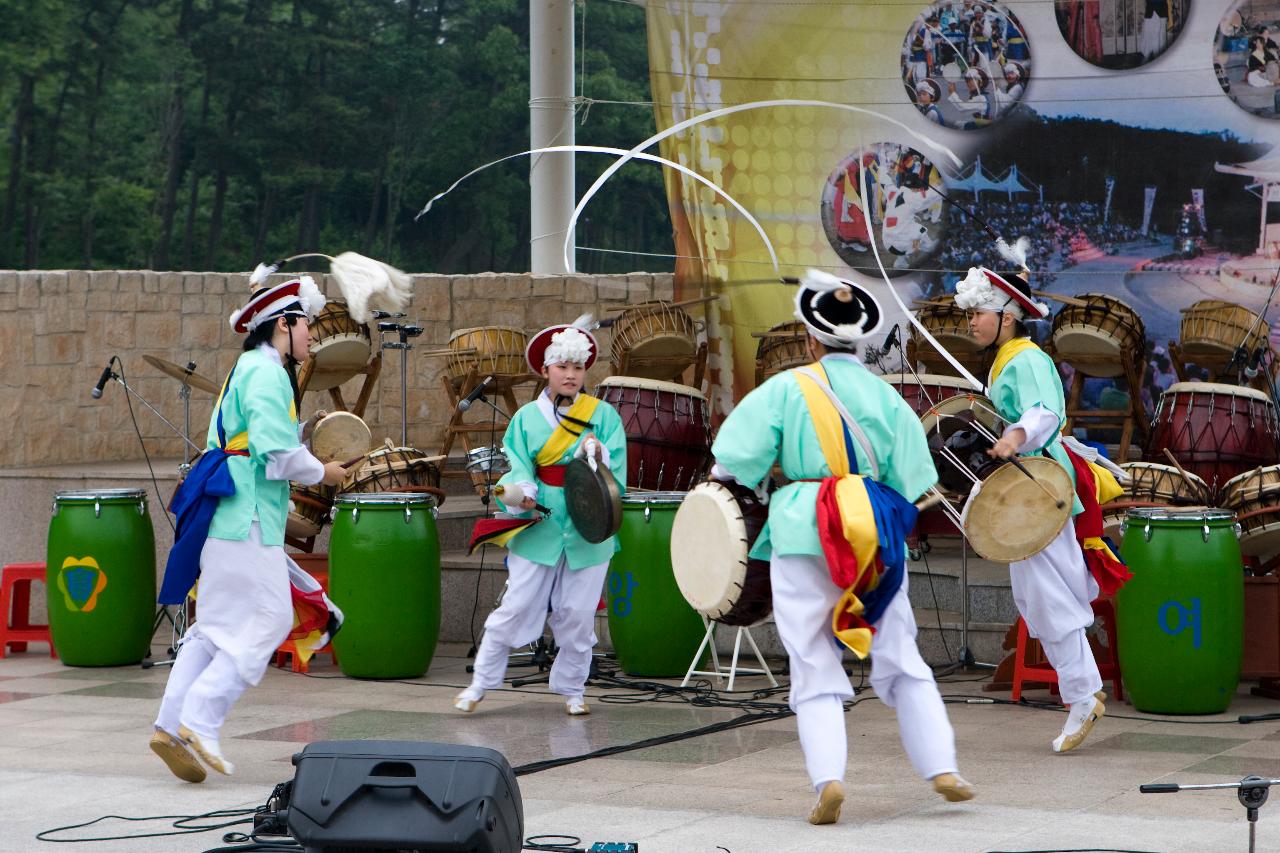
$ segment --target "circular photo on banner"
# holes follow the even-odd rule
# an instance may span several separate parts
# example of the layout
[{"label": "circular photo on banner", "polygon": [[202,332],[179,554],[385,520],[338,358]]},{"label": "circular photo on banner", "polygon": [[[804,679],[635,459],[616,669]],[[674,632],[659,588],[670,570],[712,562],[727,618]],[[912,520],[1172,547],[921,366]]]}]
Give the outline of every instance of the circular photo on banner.
[{"label": "circular photo on banner", "polygon": [[943,0],[924,9],[909,28],[902,47],[901,67],[906,93],[927,120],[953,129],[973,129],[987,126],[1007,115],[1022,97],[1031,74],[1031,56],[1025,29],[1013,14],[1000,5],[979,0]]},{"label": "circular photo on banner", "polygon": [[825,181],[821,198],[821,217],[826,237],[841,260],[856,271],[877,278],[881,275],[876,253],[886,272],[894,278],[926,267],[939,251],[945,232],[942,196],[929,187],[942,188],[942,177],[937,168],[919,152],[902,144],[882,142],[867,147],[844,158]]},{"label": "circular photo on banner", "polygon": [[1219,23],[1215,41],[1213,62],[1218,81],[1226,94],[1240,107],[1251,113],[1268,118],[1275,118],[1280,111],[1280,0],[1245,0],[1231,8]]},{"label": "circular photo on banner", "polygon": [[1059,29],[1065,41],[1075,53],[1093,65],[1110,69],[1127,69],[1141,66],[1161,55],[1176,39],[1181,32],[1189,10],[1190,0],[1055,0],[1055,11]]}]

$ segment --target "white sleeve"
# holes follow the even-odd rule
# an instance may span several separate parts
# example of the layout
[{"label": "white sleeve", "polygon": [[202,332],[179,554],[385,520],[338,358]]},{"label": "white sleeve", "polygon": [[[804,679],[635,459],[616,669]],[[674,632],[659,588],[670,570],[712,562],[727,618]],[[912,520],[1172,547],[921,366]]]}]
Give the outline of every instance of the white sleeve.
[{"label": "white sleeve", "polygon": [[536,500],[538,495],[538,486],[534,483],[523,482],[504,486],[502,494],[498,495],[500,501],[507,506],[513,508],[518,508],[524,499],[528,498]]},{"label": "white sleeve", "polygon": [[1007,435],[1015,428],[1022,428],[1026,435],[1026,439],[1018,449],[1018,453],[1025,453],[1037,450],[1043,447],[1053,433],[1060,425],[1060,420],[1056,414],[1041,406],[1037,405],[1027,410],[1019,421],[1005,428],[1003,435]]},{"label": "white sleeve", "polygon": [[299,446],[291,449],[271,451],[267,455],[267,464],[265,470],[265,477],[270,480],[291,480],[307,485],[319,484],[324,478],[324,466],[307,448]]},{"label": "white sleeve", "polygon": [[723,482],[737,482],[734,475],[716,461],[712,467],[709,475],[712,479]]}]

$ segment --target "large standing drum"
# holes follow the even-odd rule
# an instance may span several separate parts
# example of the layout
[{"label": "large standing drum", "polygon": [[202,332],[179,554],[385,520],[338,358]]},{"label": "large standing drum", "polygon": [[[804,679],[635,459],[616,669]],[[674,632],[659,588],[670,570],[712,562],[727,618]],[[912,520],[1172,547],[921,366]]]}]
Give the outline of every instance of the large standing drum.
[{"label": "large standing drum", "polygon": [[1247,472],[1228,481],[1222,489],[1221,506],[1235,512],[1241,528],[1240,541],[1242,553],[1248,556],[1268,558],[1280,552],[1280,464],[1260,468]]},{"label": "large standing drum", "polygon": [[[983,350],[969,334],[968,313],[954,305],[954,296],[944,296],[920,306],[916,312],[916,318],[942,346],[946,348],[960,363],[972,372],[980,372],[985,358]],[[943,357],[912,325],[911,338],[916,359],[932,370],[954,371],[953,367]]]},{"label": "large standing drum", "polygon": [[1116,595],[1119,658],[1129,699],[1137,710],[1156,713],[1208,714],[1225,711],[1235,693],[1241,670],[1243,639],[1243,566],[1233,513],[1221,510],[1152,508],[1131,510],[1125,522],[1121,556],[1134,575]]},{"label": "large standing drum", "polygon": [[694,362],[697,351],[696,327],[691,317],[683,310],[666,301],[655,301],[635,305],[626,309],[612,322],[611,353],[614,370],[629,376],[642,377],[660,380],[676,380]]},{"label": "large standing drum", "polygon": [[1213,492],[1203,479],[1187,471],[1185,475],[1174,466],[1147,462],[1128,462],[1120,466],[1128,476],[1127,482],[1120,483],[1124,494],[1102,505],[1104,534],[1119,544],[1121,524],[1130,509],[1163,506],[1207,506],[1213,503]]},{"label": "large standing drum", "polygon": [[597,390],[597,396],[618,410],[627,438],[627,488],[648,491],[687,491],[700,479],[707,469],[710,458],[711,436],[706,398],[698,390],[688,386],[637,377],[615,376],[604,379]]},{"label": "large standing drum", "polygon": [[630,493],[622,497],[622,521],[618,536],[620,549],[612,559],[607,577],[608,621],[614,650],[623,671],[633,676],[676,677],[685,674],[705,632],[702,620],[683,597],[672,570],[671,533],[675,515],[685,497],[685,492],[654,492],[650,493]]},{"label": "large standing drum", "polygon": [[118,666],[138,663],[148,654],[156,609],[155,541],[145,491],[137,488],[56,492],[48,534],[46,574],[49,623],[53,647],[64,664],[76,666]]},{"label": "large standing drum", "polygon": [[1162,450],[1169,449],[1185,469],[1203,478],[1215,492],[1234,476],[1259,467],[1280,462],[1280,426],[1277,421],[1276,406],[1265,393],[1249,388],[1211,383],[1187,382],[1176,383],[1161,395],[1155,415],[1147,456],[1149,460],[1158,462],[1164,459]]},{"label": "large standing drum", "polygon": [[794,321],[777,325],[762,334],[757,348],[756,363],[756,381],[758,385],[780,372],[809,363],[814,360],[808,353],[806,342],[808,335],[806,328],[802,322]]},{"label": "large standing drum", "polygon": [[1088,293],[1078,296],[1086,305],[1065,305],[1054,318],[1052,332],[1054,348],[1059,358],[1090,376],[1109,377],[1122,375],[1124,364],[1142,358],[1145,341],[1145,329],[1140,317],[1128,304],[1114,297],[1097,293]]},{"label": "large standing drum", "polygon": [[771,587],[768,561],[748,557],[750,550],[767,520],[768,510],[749,489],[731,483],[708,482],[699,484],[689,492],[676,514],[671,533],[671,563],[680,592],[694,610],[712,620],[735,626],[750,626],[765,620],[772,612]]},{"label": "large standing drum", "polygon": [[313,365],[306,390],[327,390],[343,384],[365,368],[371,356],[371,338],[368,326],[352,320],[345,303],[333,301],[326,304],[315,320],[309,323],[310,353]]},{"label": "large standing drum", "polygon": [[965,380],[956,377],[930,374],[885,374],[880,377],[892,385],[918,415],[923,415],[936,405],[951,397],[972,392],[972,386]]},{"label": "large standing drum", "polygon": [[456,379],[464,378],[473,367],[481,379],[489,375],[515,375],[527,373],[529,369],[524,356],[528,340],[527,335],[518,328],[501,326],[463,328],[452,333],[448,345],[450,352],[448,359],[449,373]]},{"label": "large standing drum", "polygon": [[412,493],[342,494],[335,501],[329,556],[329,595],[345,614],[344,626],[332,640],[343,674],[363,678],[411,678],[423,675],[429,668],[438,639],[441,616],[440,546],[433,509],[436,501],[429,495]]},{"label": "large standing drum", "polygon": [[1180,346],[1183,357],[1200,366],[1211,368],[1222,368],[1231,362],[1238,348],[1251,354],[1268,346],[1269,326],[1258,314],[1242,306],[1218,300],[1201,300],[1183,309],[1180,327]]}]

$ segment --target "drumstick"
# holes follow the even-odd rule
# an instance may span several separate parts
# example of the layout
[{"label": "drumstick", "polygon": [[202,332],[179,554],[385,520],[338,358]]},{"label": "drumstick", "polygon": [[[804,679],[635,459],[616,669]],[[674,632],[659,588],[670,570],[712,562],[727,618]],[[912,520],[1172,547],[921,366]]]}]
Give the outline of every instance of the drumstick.
[{"label": "drumstick", "polygon": [[1197,492],[1200,492],[1205,499],[1207,504],[1212,502],[1209,494],[1198,485],[1181,465],[1177,459],[1167,447],[1162,451],[1170,461],[1177,469],[1186,482],[1194,486]]},{"label": "drumstick", "polygon": [[1010,456],[1007,460],[1041,488],[1041,490],[1055,502],[1055,508],[1060,509],[1065,506],[1065,502],[1050,490],[1043,482],[1039,480],[1018,460],[1016,456]]},{"label": "drumstick", "polygon": [[364,460],[366,457],[362,455],[354,458],[346,462],[341,463],[341,467],[345,468],[349,468],[353,465]]},{"label": "drumstick", "polygon": [[935,491],[915,502],[915,506],[919,512],[923,512],[929,509],[943,501],[945,497],[940,493]]},{"label": "drumstick", "polygon": [[[551,509],[543,505],[535,503],[534,509],[548,516],[552,513]],[[498,485],[492,489],[492,493],[497,496],[500,496],[505,493],[505,486]]]},{"label": "drumstick", "polygon": [[1033,290],[1032,295],[1048,299],[1077,307],[1088,307],[1090,303],[1084,300],[1073,297],[1045,292],[1037,290]]}]

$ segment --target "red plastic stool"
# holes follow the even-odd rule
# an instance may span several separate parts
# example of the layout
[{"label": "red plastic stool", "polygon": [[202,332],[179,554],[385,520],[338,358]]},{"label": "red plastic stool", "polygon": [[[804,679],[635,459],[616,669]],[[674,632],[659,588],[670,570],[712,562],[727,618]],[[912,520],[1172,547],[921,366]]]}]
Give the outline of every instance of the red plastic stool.
[{"label": "red plastic stool", "polygon": [[32,625],[30,621],[30,594],[32,581],[46,582],[46,564],[41,562],[7,564],[0,569],[0,659],[4,658],[8,647],[12,646],[14,651],[26,652],[28,642],[43,642],[48,644],[51,658],[58,657],[52,643],[48,624]]},{"label": "red plastic stool", "polygon": [[[1017,621],[1017,642],[1014,657],[1011,698],[1014,702],[1020,700],[1024,682],[1050,684],[1056,694],[1058,679],[1056,671],[1047,662],[1039,642],[1030,638],[1025,622],[1020,616]],[[1122,702],[1124,698],[1118,654],[1118,636],[1114,604],[1110,599],[1096,599],[1091,604],[1095,616],[1101,619],[1108,639],[1109,660],[1098,662],[1098,668],[1103,681],[1111,680],[1114,697]],[[1030,660],[1033,654],[1037,660]]]},{"label": "red plastic stool", "polygon": [[[296,563],[318,582],[323,591],[327,594],[329,586],[328,553],[312,554],[290,554]],[[292,672],[309,673],[309,662],[303,660],[293,640],[287,639],[277,649],[274,659],[277,667],[284,668],[287,660]],[[316,650],[314,654],[324,653],[330,655],[336,666],[337,658],[331,642]]]}]

